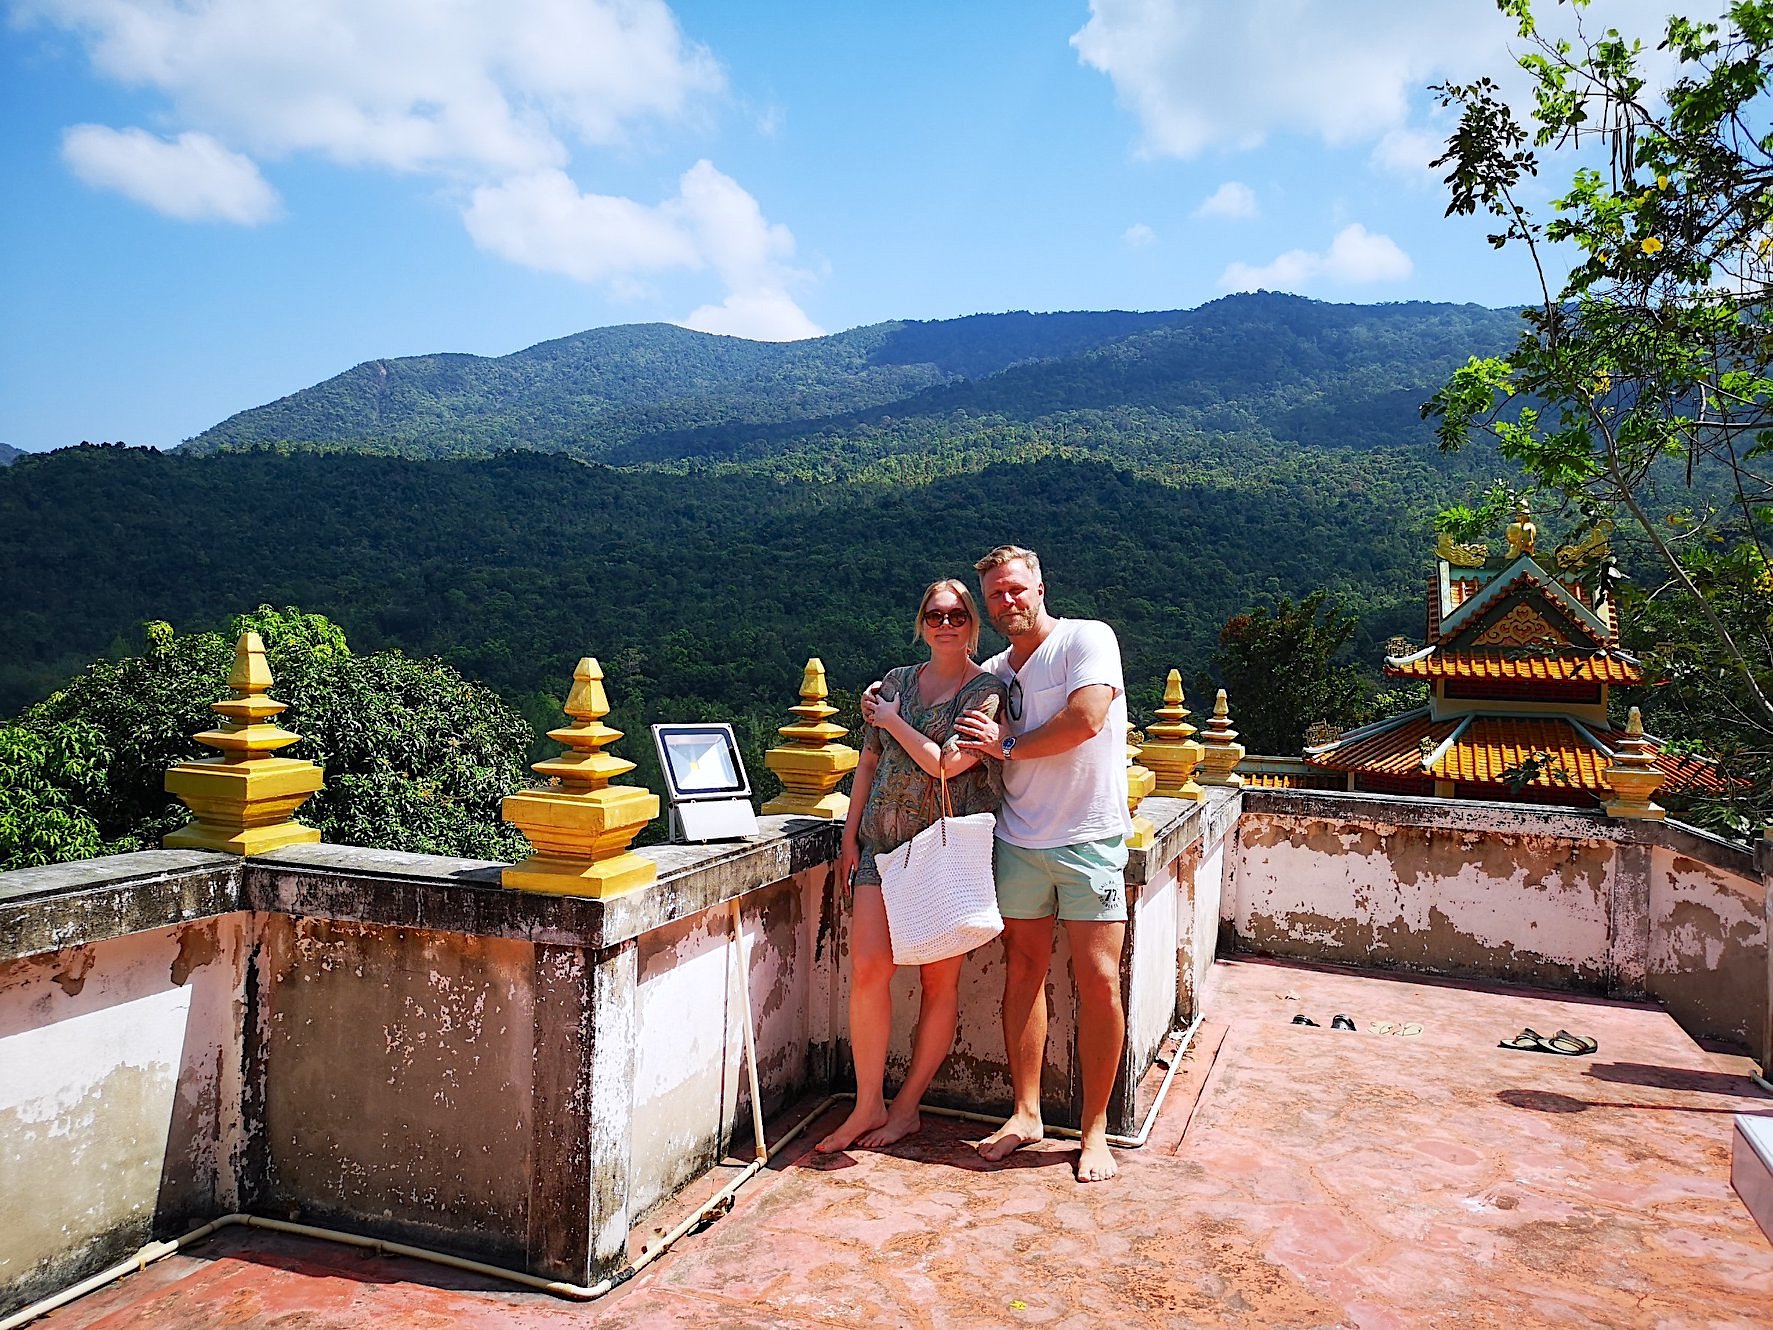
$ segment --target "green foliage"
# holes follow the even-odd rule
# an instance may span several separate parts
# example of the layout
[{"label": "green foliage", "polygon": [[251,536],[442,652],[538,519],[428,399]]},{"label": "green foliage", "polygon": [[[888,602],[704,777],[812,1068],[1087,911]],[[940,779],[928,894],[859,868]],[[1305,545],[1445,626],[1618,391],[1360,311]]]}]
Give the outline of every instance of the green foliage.
[{"label": "green foliage", "polygon": [[[1628,646],[1644,661],[1650,684],[1623,692],[1620,704],[1641,706],[1645,727],[1673,751],[1699,753],[1717,759],[1719,774],[1734,786],[1731,795],[1720,799],[1658,794],[1658,801],[1678,810],[1683,818],[1723,833],[1753,839],[1773,818],[1773,743],[1741,681],[1734,663],[1727,659],[1703,617],[1694,614],[1686,589],[1671,583],[1648,593],[1630,591],[1624,604]],[[1684,555],[1696,589],[1730,627],[1733,640],[1747,645],[1763,693],[1773,686],[1773,670],[1762,663],[1773,658],[1773,572],[1751,547],[1719,545]]]},{"label": "green foliage", "polygon": [[[1773,444],[1773,307],[1766,299],[1773,231],[1773,136],[1766,129],[1767,92],[1773,73],[1773,2],[1745,0],[1729,5],[1722,24],[1671,17],[1659,45],[1677,61],[1675,80],[1659,98],[1645,84],[1646,44],[1609,29],[1597,36],[1579,26],[1576,40],[1552,39],[1541,33],[1530,0],[1498,0],[1527,45],[1519,60],[1536,93],[1529,129],[1517,120],[1490,79],[1440,90],[1462,119],[1439,163],[1449,167],[1450,213],[1487,212],[1502,225],[1490,241],[1525,248],[1545,292],[1510,356],[1470,359],[1424,407],[1447,451],[1485,434],[1535,482],[1576,505],[1590,521],[1622,511],[1670,580],[1684,612],[1703,622],[1718,662],[1732,673],[1742,722],[1773,738],[1773,709],[1762,682],[1773,664],[1760,633],[1738,638],[1729,607],[1704,590],[1705,561],[1719,553],[1766,563],[1765,518],[1773,487],[1763,463]],[[1534,214],[1519,188],[1553,146],[1578,154],[1570,182],[1543,219]],[[1695,518],[1676,533],[1658,519],[1667,507],[1692,507]],[[1550,276],[1554,251],[1574,259],[1560,287]],[[1664,491],[1697,482],[1701,488],[1681,504]],[[1585,0],[1568,0],[1573,15],[1586,9]]]},{"label": "green foliage", "polygon": [[[522,755],[531,731],[515,711],[441,661],[412,659],[395,650],[353,656],[336,626],[320,616],[264,607],[234,619],[235,629],[260,631],[276,681],[272,695],[290,707],[278,720],[303,738],[281,755],[318,761],[326,768],[326,788],[299,815],[332,842],[412,851],[508,859],[526,852],[522,836],[499,823],[498,802],[524,781]],[[175,761],[213,755],[190,736],[217,723],[208,705],[226,695],[234,641],[215,632],[175,635],[154,621],[144,654],[97,662],[0,733],[9,794],[0,814],[0,848],[19,861],[47,862],[119,849],[153,848],[190,815],[164,793],[164,773]]]},{"label": "green foliage", "polygon": [[98,728],[77,720],[34,729],[15,724],[0,725],[0,872],[112,853],[88,808],[103,803],[110,755]]},{"label": "green foliage", "polygon": [[1338,659],[1354,635],[1357,620],[1321,589],[1296,602],[1282,596],[1272,611],[1261,606],[1232,617],[1224,624],[1214,659],[1228,693],[1241,741],[1252,754],[1296,754],[1303,748],[1307,727],[1322,720],[1342,728],[1362,721],[1370,714],[1361,666]]}]

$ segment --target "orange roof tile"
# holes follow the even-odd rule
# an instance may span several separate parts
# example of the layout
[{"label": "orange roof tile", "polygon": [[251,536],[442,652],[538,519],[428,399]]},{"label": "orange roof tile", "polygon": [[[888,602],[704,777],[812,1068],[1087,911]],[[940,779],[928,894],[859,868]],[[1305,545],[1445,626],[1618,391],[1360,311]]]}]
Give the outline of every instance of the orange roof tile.
[{"label": "orange roof tile", "polygon": [[1518,768],[1537,754],[1551,759],[1529,783],[1536,786],[1608,791],[1602,773],[1610,761],[1567,721],[1548,717],[1475,717],[1431,769],[1437,779],[1501,785],[1505,772]]},{"label": "orange roof tile", "polygon": [[1368,733],[1341,741],[1334,747],[1318,753],[1306,753],[1307,764],[1335,770],[1353,770],[1403,776],[1424,774],[1421,764],[1423,740],[1432,740],[1431,746],[1437,746],[1449,736],[1459,723],[1459,717],[1433,722],[1425,707],[1396,717],[1393,724],[1374,728]]},{"label": "orange roof tile", "polygon": [[[1603,796],[1611,795],[1603,774],[1611,759],[1571,722],[1557,717],[1472,716],[1461,731],[1461,716],[1432,722],[1425,709],[1400,716],[1394,723],[1305,758],[1311,766],[1395,776],[1418,776],[1471,784],[1504,784],[1504,773],[1520,767],[1536,755],[1548,759],[1529,784],[1545,788],[1582,789]],[[1668,789],[1719,794],[1725,786],[1705,759],[1659,754],[1657,760],[1670,777]],[[1615,749],[1623,731],[1596,731],[1594,738]],[[1433,750],[1439,754],[1431,767],[1423,768],[1424,756]]]},{"label": "orange roof tile", "polygon": [[1638,684],[1644,679],[1641,667],[1614,656],[1558,655],[1539,653],[1507,654],[1496,652],[1438,651],[1421,659],[1399,664],[1386,663],[1385,674],[1394,677],[1429,679],[1449,678],[1471,680],[1527,680],[1549,682],[1597,682],[1615,684]]},{"label": "orange roof tile", "polygon": [[1449,583],[1450,599],[1449,610],[1455,608],[1477,591],[1483,583],[1483,579],[1471,578],[1450,578]]}]

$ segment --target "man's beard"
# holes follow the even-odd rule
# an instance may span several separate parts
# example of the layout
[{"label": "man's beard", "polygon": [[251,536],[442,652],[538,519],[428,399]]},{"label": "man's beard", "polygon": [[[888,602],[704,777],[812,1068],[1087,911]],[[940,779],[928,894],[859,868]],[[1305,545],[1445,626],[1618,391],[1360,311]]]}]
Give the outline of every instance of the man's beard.
[{"label": "man's beard", "polygon": [[1015,637],[1027,633],[1035,624],[1036,616],[1034,611],[1022,609],[1008,609],[993,616],[993,625],[1006,637]]}]

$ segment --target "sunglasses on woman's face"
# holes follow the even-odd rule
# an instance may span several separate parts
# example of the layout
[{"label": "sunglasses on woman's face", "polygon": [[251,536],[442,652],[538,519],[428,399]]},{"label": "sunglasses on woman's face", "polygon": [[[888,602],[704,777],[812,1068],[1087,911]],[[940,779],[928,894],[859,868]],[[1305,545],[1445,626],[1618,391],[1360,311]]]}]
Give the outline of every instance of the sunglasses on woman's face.
[{"label": "sunglasses on woman's face", "polygon": [[971,614],[964,608],[959,607],[949,610],[927,609],[921,618],[925,627],[934,628],[945,625],[951,625],[957,627],[966,627],[971,621]]}]

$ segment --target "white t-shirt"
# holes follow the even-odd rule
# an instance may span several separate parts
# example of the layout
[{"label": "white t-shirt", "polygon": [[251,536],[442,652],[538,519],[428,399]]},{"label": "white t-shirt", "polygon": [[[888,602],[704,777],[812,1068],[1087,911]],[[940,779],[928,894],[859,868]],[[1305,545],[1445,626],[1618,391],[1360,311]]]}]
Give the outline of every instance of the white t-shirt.
[{"label": "white t-shirt", "polygon": [[1045,757],[1023,758],[1019,754],[1002,766],[1006,797],[998,816],[997,836],[1021,848],[1045,849],[1129,834],[1127,759],[1128,715],[1119,645],[1112,629],[1099,621],[1062,619],[1018,671],[1010,667],[1008,650],[990,659],[983,666],[1016,688],[1011,699],[1020,701],[1020,717],[1005,715],[1010,733],[1020,735],[1037,729],[1063,709],[1073,692],[1088,685],[1107,684],[1115,691],[1103,728],[1078,747]]}]

